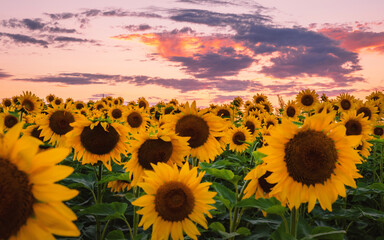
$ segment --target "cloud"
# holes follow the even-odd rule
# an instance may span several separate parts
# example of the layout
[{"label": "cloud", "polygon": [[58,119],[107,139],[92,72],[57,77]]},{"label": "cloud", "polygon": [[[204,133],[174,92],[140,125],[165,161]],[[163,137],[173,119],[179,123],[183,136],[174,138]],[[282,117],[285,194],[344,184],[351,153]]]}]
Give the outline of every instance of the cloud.
[{"label": "cloud", "polygon": [[376,32],[368,31],[367,28],[363,28],[363,30],[354,30],[350,28],[344,27],[330,27],[328,28],[324,28],[317,30],[321,33],[327,36],[332,39],[334,39],[340,42],[340,46],[350,51],[357,52],[363,49],[367,49],[378,52],[384,53],[384,32]]},{"label": "cloud", "polygon": [[70,37],[60,36],[62,37],[56,37],[55,36],[54,41],[65,42],[90,42],[89,40],[85,39]]},{"label": "cloud", "polygon": [[2,20],[0,25],[4,26],[4,27],[16,29],[19,28],[27,28],[28,30],[35,31],[43,32],[58,33],[77,33],[76,29],[71,28],[73,29],[64,28],[56,26],[57,22],[43,22],[43,20],[39,18],[31,19],[25,18],[27,19],[17,19],[14,18],[6,20]]},{"label": "cloud", "polygon": [[157,85],[166,88],[178,90],[183,93],[193,91],[197,91],[207,89],[216,89],[221,91],[230,92],[236,90],[242,91],[251,90],[259,84],[249,80],[232,80],[218,79],[210,81],[208,80],[201,80],[190,78],[174,79],[176,78],[168,78],[152,77],[141,75],[129,76],[102,74],[80,73],[62,73],[57,75],[43,76],[35,78],[18,78],[12,80],[19,81],[23,81],[39,83],[39,82],[52,83],[58,83],[68,85],[84,85],[103,84],[114,85],[124,83],[128,83],[137,86]]},{"label": "cloud", "polygon": [[10,77],[13,76],[9,74],[2,71],[2,69],[0,69],[0,79],[5,79]]},{"label": "cloud", "polygon": [[8,33],[0,32],[0,38],[4,36],[9,38],[13,40],[13,41],[17,43],[34,44],[40,45],[44,47],[47,47],[49,43],[48,42],[44,40],[40,40],[26,35],[18,34],[12,34]]},{"label": "cloud", "polygon": [[152,29],[152,27],[150,25],[146,24],[142,24],[138,25],[132,25],[124,26],[123,28],[128,30],[131,31],[136,31],[134,32],[140,31],[144,31]]}]

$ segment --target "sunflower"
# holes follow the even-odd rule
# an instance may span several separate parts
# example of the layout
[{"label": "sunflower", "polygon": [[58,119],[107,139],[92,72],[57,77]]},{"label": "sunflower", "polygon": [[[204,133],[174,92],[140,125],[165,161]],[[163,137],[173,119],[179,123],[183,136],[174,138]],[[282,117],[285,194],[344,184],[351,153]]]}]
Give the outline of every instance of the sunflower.
[{"label": "sunflower", "polygon": [[361,114],[357,115],[356,110],[354,110],[347,113],[342,114],[342,116],[340,124],[344,125],[346,129],[346,136],[355,135],[361,136],[362,140],[365,140],[369,138],[369,134],[372,130],[371,123],[365,116],[364,118],[364,113],[359,113]]},{"label": "sunflower", "polygon": [[261,117],[261,122],[262,126],[264,126],[268,129],[272,127],[273,127],[277,126],[279,122],[277,117],[274,115],[272,115],[268,113],[264,113]]},{"label": "sunflower", "polygon": [[77,115],[72,113],[69,109],[60,108],[58,107],[47,109],[48,115],[40,114],[36,124],[40,125],[39,130],[41,130],[40,137],[44,137],[44,141],[49,141],[50,144],[58,146],[66,146],[66,139],[65,135],[73,129],[73,128],[70,124],[76,121]]},{"label": "sunflower", "polygon": [[196,102],[194,101],[191,106],[187,103],[181,113],[174,115],[168,115],[163,126],[163,128],[174,132],[180,136],[185,137],[191,137],[188,141],[191,151],[190,153],[192,157],[196,157],[201,161],[208,162],[215,159],[216,156],[222,153],[222,150],[219,142],[214,138],[223,136],[224,132],[227,128],[227,122],[221,118],[211,113],[207,113],[206,110],[200,111],[196,108]]},{"label": "sunflower", "polygon": [[283,116],[288,118],[289,119],[295,121],[297,120],[297,116],[300,114],[300,110],[297,106],[295,101],[291,100],[290,99],[284,107],[283,112]]},{"label": "sunflower", "polygon": [[268,101],[268,97],[266,95],[257,93],[257,94],[253,96],[253,100],[255,104],[260,104],[258,103],[266,102]]},{"label": "sunflower", "polygon": [[308,111],[312,110],[317,103],[319,103],[318,97],[319,97],[315,90],[305,89],[307,90],[304,90],[300,91],[296,97],[296,101],[298,106],[304,111]]},{"label": "sunflower", "polygon": [[107,110],[107,105],[106,103],[102,101],[97,101],[99,102],[96,102],[93,106],[94,109],[92,109],[96,112],[103,112],[106,108]]},{"label": "sunflower", "polygon": [[243,102],[243,99],[242,98],[238,96],[239,97],[235,97],[233,101],[234,106],[238,108],[242,106]]},{"label": "sunflower", "polygon": [[133,177],[132,181],[132,185],[135,186],[142,180],[145,170],[152,170],[152,164],[156,164],[160,162],[166,163],[171,165],[176,164],[182,166],[185,156],[189,155],[190,148],[188,145],[188,137],[180,137],[173,133],[164,133],[161,131],[156,134],[151,135],[147,132],[142,131],[142,132],[133,136],[134,139],[131,143],[130,151],[132,155],[131,159],[124,166],[125,170]]},{"label": "sunflower", "polygon": [[369,103],[373,106],[377,108],[377,112],[376,112],[378,116],[378,119],[381,119],[384,113],[384,100],[380,99],[381,100],[370,100]]},{"label": "sunflower", "polygon": [[249,143],[253,141],[253,137],[248,129],[244,126],[239,126],[241,127],[234,127],[231,129],[229,129],[225,136],[228,140],[224,141],[229,143],[229,149],[236,152],[241,153],[245,151],[249,146]]},{"label": "sunflower", "polygon": [[272,184],[267,181],[266,178],[272,174],[264,168],[266,164],[261,164],[259,165],[258,165],[253,169],[245,176],[244,180],[250,180],[250,181],[244,192],[244,198],[248,198],[254,195],[255,199],[262,198],[271,198],[270,193],[272,189],[276,184],[276,183]]},{"label": "sunflower", "polygon": [[384,100],[384,94],[380,91],[373,91],[375,92],[370,92],[372,93],[365,98],[368,100],[374,100],[372,101],[380,100]]},{"label": "sunflower", "polygon": [[[11,128],[16,125],[19,121],[19,117],[17,113],[13,111],[11,111],[11,109],[6,108],[2,110],[5,112],[1,113],[0,114],[0,120],[3,124],[4,128],[4,130],[7,130]],[[0,131],[3,131],[3,129],[0,129]]]},{"label": "sunflower", "polygon": [[70,189],[61,185],[55,183],[68,176],[73,172],[73,168],[66,166],[56,165],[70,153],[69,149],[59,148],[48,150],[38,154],[38,147],[41,142],[33,138],[25,136],[18,140],[23,123],[18,123],[4,135],[0,132],[0,192],[1,196],[0,201],[1,206],[0,217],[0,239],[18,239],[22,240],[33,239],[55,239],[53,235],[72,236],[79,236],[80,232],[72,221],[76,220],[76,215],[61,201],[66,201],[71,199],[77,195],[78,191]]},{"label": "sunflower", "polygon": [[149,108],[149,104],[147,100],[143,97],[140,97],[137,101],[137,103],[140,109],[141,108],[142,108],[146,110]]},{"label": "sunflower", "polygon": [[82,164],[87,164],[89,163],[93,165],[101,161],[106,166],[109,171],[111,171],[111,158],[116,164],[121,164],[121,154],[126,155],[127,150],[127,146],[125,142],[128,134],[128,129],[124,126],[118,123],[110,123],[97,121],[93,122],[84,117],[79,117],[78,121],[72,123],[73,130],[66,135],[68,145],[74,147],[74,158],[82,162]]},{"label": "sunflower", "polygon": [[6,108],[9,107],[11,107],[13,103],[12,104],[12,99],[8,98],[4,98],[2,101],[2,106]]},{"label": "sunflower", "polygon": [[169,104],[171,104],[175,106],[175,107],[178,106],[179,103],[177,99],[174,98],[170,100]]},{"label": "sunflower", "polygon": [[197,173],[197,167],[191,169],[188,163],[184,164],[180,171],[178,169],[176,165],[170,166],[161,162],[157,166],[153,165],[154,171],[148,171],[145,181],[139,184],[147,194],[132,202],[132,204],[143,208],[136,213],[143,215],[139,225],[145,230],[152,226],[152,239],[163,240],[167,240],[170,234],[173,240],[184,239],[183,231],[191,238],[196,240],[200,233],[194,222],[207,229],[207,223],[204,214],[211,218],[210,210],[215,208],[209,204],[215,204],[213,197],[217,194],[214,192],[209,192],[209,186],[212,184],[208,182],[201,183],[204,172]]},{"label": "sunflower", "polygon": [[233,115],[233,110],[229,107],[231,106],[226,105],[222,105],[222,106],[217,107],[214,112],[216,115],[227,120],[231,120]]},{"label": "sunflower", "polygon": [[367,140],[362,140],[360,143],[355,149],[359,151],[357,152],[364,158],[362,159],[366,159],[370,156],[371,146],[372,148],[373,144],[367,141],[372,139],[371,138]]},{"label": "sunflower", "polygon": [[380,139],[384,138],[384,133],[383,122],[376,122],[376,123],[372,130],[372,134],[380,138]]},{"label": "sunflower", "polygon": [[80,112],[82,109],[87,108],[87,105],[82,101],[78,101],[74,102],[73,106],[73,110],[76,111]]},{"label": "sunflower", "polygon": [[315,114],[319,114],[323,112],[321,111],[326,111],[326,113],[332,113],[330,112],[334,111],[333,106],[334,105],[329,102],[322,102],[318,104],[314,107],[315,111]]},{"label": "sunflower", "polygon": [[322,102],[329,102],[329,98],[328,97],[324,92],[321,97]]},{"label": "sunflower", "polygon": [[367,117],[368,119],[369,120],[376,121],[378,117],[377,111],[377,107],[374,107],[372,103],[370,102],[364,102],[366,103],[359,102],[356,108],[357,114],[364,113],[364,117]]},{"label": "sunflower", "polygon": [[148,121],[150,120],[147,113],[143,109],[136,106],[132,106],[134,107],[128,108],[124,113],[122,120],[125,121],[125,125],[127,126],[131,133],[136,133],[145,129],[148,125]]},{"label": "sunflower", "polygon": [[[271,113],[272,113],[273,109],[273,108],[272,104],[268,101],[262,101],[264,102],[260,102],[259,105],[261,105],[263,108],[264,112]],[[258,105],[257,103],[256,105]]]},{"label": "sunflower", "polygon": [[164,115],[173,114],[174,110],[176,109],[175,105],[171,104],[166,104],[161,110],[161,114]]},{"label": "sunflower", "polygon": [[341,93],[337,98],[337,103],[339,111],[343,112],[353,110],[355,107],[355,97],[347,93]]},{"label": "sunflower", "polygon": [[44,138],[45,137],[41,136],[41,131],[43,130],[39,129],[40,126],[36,124],[31,124],[33,125],[29,125],[26,129],[23,130],[23,134],[29,136],[36,138],[43,142],[44,142]]},{"label": "sunflower", "polygon": [[257,130],[261,128],[261,124],[260,121],[253,116],[248,116],[243,119],[243,124],[249,131],[252,135],[253,136],[253,140],[258,136],[258,132]]},{"label": "sunflower", "polygon": [[20,97],[19,95],[18,102],[20,103],[19,107],[27,113],[31,114],[35,114],[40,113],[41,107],[42,107],[42,103],[36,95],[29,91],[25,91]]},{"label": "sunflower", "polygon": [[111,189],[111,192],[115,192],[116,193],[120,192],[129,191],[131,188],[131,183],[129,181],[121,180],[119,180],[109,181],[107,187]]},{"label": "sunflower", "polygon": [[57,97],[56,96],[54,100],[50,102],[53,108],[54,107],[58,107],[63,108],[64,106],[64,102],[62,98]]},{"label": "sunflower", "polygon": [[332,203],[337,200],[338,195],[345,197],[346,195],[345,184],[356,188],[355,178],[361,177],[356,167],[356,163],[361,163],[361,158],[353,148],[358,145],[360,141],[360,137],[356,136],[345,136],[345,127],[339,124],[333,123],[334,114],[327,114],[324,112],[321,114],[317,114],[305,119],[303,126],[299,128],[291,122],[284,119],[281,125],[271,130],[271,136],[266,136],[269,145],[258,150],[267,155],[263,160],[266,164],[266,170],[272,172],[270,176],[265,179],[272,184],[276,184],[270,194],[278,194],[280,199],[284,202],[287,202],[289,207],[299,208],[300,204],[308,202],[308,212],[311,212],[318,200],[322,208],[332,211]]},{"label": "sunflower", "polygon": [[109,116],[111,120],[120,122],[125,121],[124,114],[126,110],[124,109],[126,108],[121,105],[115,105],[111,107],[110,107],[108,111],[108,116]]},{"label": "sunflower", "polygon": [[264,114],[264,107],[262,105],[258,104],[254,105],[255,104],[252,104],[246,107],[244,112],[244,116],[250,116],[250,115],[254,116],[258,118],[260,118],[260,116],[263,112]]}]

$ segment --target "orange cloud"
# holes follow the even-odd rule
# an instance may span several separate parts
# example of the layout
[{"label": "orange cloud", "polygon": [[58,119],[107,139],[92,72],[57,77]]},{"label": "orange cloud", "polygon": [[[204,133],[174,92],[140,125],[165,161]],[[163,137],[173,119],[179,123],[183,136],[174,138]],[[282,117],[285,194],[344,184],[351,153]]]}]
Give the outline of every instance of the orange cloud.
[{"label": "orange cloud", "polygon": [[[145,34],[137,34],[121,35],[112,37],[112,38],[122,40],[130,41],[134,40],[138,40],[146,45],[155,47],[157,52],[161,56],[165,58],[178,57],[192,57],[196,54],[204,54],[210,52],[218,52],[223,50],[221,49],[231,48],[236,51],[237,54],[251,55],[251,51],[242,44],[227,38],[210,37],[206,37],[192,36],[188,34],[181,34],[165,33],[161,34],[151,33]],[[220,53],[225,55],[225,51]]]}]

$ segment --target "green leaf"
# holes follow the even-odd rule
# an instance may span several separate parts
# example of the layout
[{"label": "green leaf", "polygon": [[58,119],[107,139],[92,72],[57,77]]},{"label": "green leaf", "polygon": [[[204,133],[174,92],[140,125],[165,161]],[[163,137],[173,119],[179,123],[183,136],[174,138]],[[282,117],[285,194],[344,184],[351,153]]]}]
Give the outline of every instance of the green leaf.
[{"label": "green leaf", "polygon": [[109,232],[106,237],[106,240],[120,240],[125,239],[124,233],[120,230],[114,230],[110,232]]},{"label": "green leaf", "polygon": [[77,173],[73,173],[68,177],[64,180],[77,183],[77,186],[86,188],[92,191],[93,191],[96,181],[94,175],[89,175]]},{"label": "green leaf", "polygon": [[229,200],[231,204],[231,206],[234,206],[236,203],[236,195],[233,191],[221,184],[214,182],[212,184],[213,187],[219,195],[225,199]]},{"label": "green leaf", "polygon": [[384,192],[384,184],[382,183],[374,183],[368,186],[369,189],[378,190],[382,192]]},{"label": "green leaf", "polygon": [[258,208],[265,211],[270,211],[270,213],[277,214],[284,213],[286,208],[282,206],[281,205],[279,201],[275,198],[268,198],[270,199],[260,198],[256,199],[252,198],[246,198],[248,199],[244,199],[235,206],[239,207],[256,208]]},{"label": "green leaf", "polygon": [[127,172],[125,173],[110,173],[106,176],[102,178],[99,182],[99,184],[106,183],[112,181],[116,181],[120,180],[121,181],[125,181],[129,183],[131,182],[131,179],[129,177],[129,173]]},{"label": "green leaf", "polygon": [[273,240],[298,240],[290,234],[286,232],[285,227],[283,226],[284,224],[282,223],[277,230],[272,233],[270,237]]},{"label": "green leaf", "polygon": [[206,163],[204,164],[200,163],[201,170],[206,172],[206,173],[215,177],[223,179],[228,181],[232,180],[235,175],[234,174],[231,170],[224,169],[208,168],[206,167]]},{"label": "green leaf", "polygon": [[89,207],[79,212],[80,215],[91,214],[91,215],[100,216],[105,216],[104,220],[119,219],[125,218],[124,217],[124,215],[128,205],[127,203],[115,202],[111,202],[113,203],[108,203],[96,204]]},{"label": "green leaf", "polygon": [[258,151],[254,151],[252,154],[256,162],[262,161],[262,158],[266,157],[267,155]]},{"label": "green leaf", "polygon": [[130,202],[132,202],[136,200],[137,198],[133,193],[129,192],[130,193],[125,194],[125,198]]},{"label": "green leaf", "polygon": [[220,196],[216,196],[216,197],[220,202],[224,204],[224,206],[228,209],[232,207],[230,202],[229,200],[224,198],[225,197]]},{"label": "green leaf", "polygon": [[209,225],[209,229],[211,229],[215,231],[220,231],[225,232],[225,228],[223,224],[219,222],[214,222]]},{"label": "green leaf", "polygon": [[235,231],[241,235],[245,236],[249,236],[251,233],[251,232],[248,228],[244,227],[241,227],[239,228]]},{"label": "green leaf", "polygon": [[302,240],[310,240],[314,239],[329,240],[343,240],[344,238],[344,234],[347,233],[343,230],[335,230],[334,228],[323,226],[317,226],[319,227],[315,227],[311,232],[311,235],[309,235],[301,239]]},{"label": "green leaf", "polygon": [[279,205],[273,205],[275,206],[268,207],[265,211],[270,214],[282,215],[283,214],[287,211],[287,208],[283,206]]}]

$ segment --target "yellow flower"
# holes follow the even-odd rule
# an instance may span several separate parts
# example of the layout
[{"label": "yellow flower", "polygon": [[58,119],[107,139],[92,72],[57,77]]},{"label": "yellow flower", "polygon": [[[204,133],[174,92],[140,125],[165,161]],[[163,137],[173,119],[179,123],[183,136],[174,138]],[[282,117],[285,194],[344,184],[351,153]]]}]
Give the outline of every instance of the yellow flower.
[{"label": "yellow flower", "polygon": [[245,127],[243,126],[239,126],[241,127],[234,127],[227,132],[225,136],[226,140],[224,141],[229,143],[229,149],[240,153],[244,152],[249,146],[248,142],[249,143],[253,141],[253,138],[249,130]]},{"label": "yellow flower", "polygon": [[257,93],[257,94],[253,96],[254,103],[257,104],[264,102],[267,102],[268,101],[268,97],[266,95]]},{"label": "yellow flower", "polygon": [[271,172],[267,171],[265,168],[265,164],[260,164],[253,169],[245,176],[244,180],[250,180],[250,181],[244,192],[245,193],[244,198],[248,198],[252,196],[253,195],[255,195],[255,199],[262,198],[271,198],[270,193],[272,189],[276,184],[276,183],[272,184],[267,181],[266,178],[271,175]]},{"label": "yellow flower", "polygon": [[114,105],[108,109],[108,115],[112,121],[116,121],[120,122],[124,121],[124,114],[126,110],[125,107],[124,107],[120,105]]},{"label": "yellow flower", "polygon": [[356,163],[361,163],[361,158],[353,148],[359,144],[361,136],[345,136],[345,126],[339,124],[333,123],[334,114],[327,114],[325,112],[307,118],[301,128],[299,128],[291,122],[284,119],[282,123],[270,131],[271,136],[266,136],[268,145],[258,150],[268,156],[263,159],[266,164],[266,170],[273,173],[265,179],[272,184],[277,183],[270,194],[279,194],[280,199],[284,202],[287,202],[288,206],[298,208],[300,204],[308,202],[308,212],[312,211],[317,199],[322,208],[332,211],[332,203],[337,200],[338,195],[345,197],[346,195],[345,185],[356,187],[355,178],[361,177],[356,167]]},{"label": "yellow flower", "polygon": [[348,136],[353,135],[360,136],[363,140],[367,140],[371,131],[372,127],[371,126],[371,121],[370,121],[365,117],[363,117],[365,113],[360,113],[358,116],[355,109],[347,113],[343,113],[342,116],[340,124],[344,125],[346,129],[346,135]]},{"label": "yellow flower", "polygon": [[296,97],[296,101],[298,106],[304,111],[308,111],[312,110],[317,103],[319,103],[318,97],[319,97],[315,90],[305,89],[307,90],[304,90],[300,91]]},{"label": "yellow flower", "polygon": [[143,108],[139,108],[136,106],[132,106],[125,111],[123,117],[124,125],[128,128],[131,133],[137,133],[146,129],[150,120],[147,113]]},{"label": "yellow flower", "polygon": [[243,125],[249,130],[253,137],[253,141],[258,135],[258,131],[257,130],[261,128],[261,124],[260,121],[253,116],[248,116],[243,119]]},{"label": "yellow flower", "polygon": [[108,182],[108,183],[107,187],[111,189],[111,191],[116,193],[120,192],[129,191],[131,188],[132,187],[130,182],[129,181],[119,180],[114,180],[116,181],[112,181]]},{"label": "yellow flower", "polygon": [[20,240],[39,239],[56,239],[53,235],[70,236],[79,236],[80,233],[73,221],[77,219],[76,215],[63,202],[71,199],[77,195],[79,192],[55,183],[70,175],[73,171],[73,168],[61,165],[56,165],[70,153],[70,149],[60,148],[48,150],[44,152],[38,153],[38,147],[42,142],[29,136],[24,136],[19,139],[20,132],[22,128],[22,123],[18,123],[4,135],[0,132],[0,202],[1,206],[0,217],[0,239]]},{"label": "yellow flower", "polygon": [[143,108],[144,110],[148,110],[149,106],[149,104],[147,100],[143,97],[140,97],[137,101],[139,108]]},{"label": "yellow flower", "polygon": [[340,94],[337,98],[337,105],[339,108],[337,109],[341,112],[346,112],[355,109],[356,106],[355,101],[356,103],[355,97],[347,93],[342,93],[344,94]]},{"label": "yellow flower", "polygon": [[25,91],[21,96],[19,96],[18,100],[20,104],[19,107],[29,114],[35,114],[40,113],[41,107],[42,107],[42,103],[38,97],[36,95],[29,91]]},{"label": "yellow flower", "polygon": [[212,217],[208,211],[215,208],[209,204],[215,204],[213,198],[217,193],[208,191],[211,184],[207,182],[201,183],[204,172],[197,173],[197,167],[190,169],[189,163],[185,163],[179,172],[176,165],[170,166],[160,162],[158,165],[153,165],[153,171],[148,171],[144,180],[139,185],[147,194],[132,202],[132,205],[144,207],[136,213],[143,215],[139,225],[145,230],[152,226],[152,240],[167,240],[170,234],[173,240],[184,239],[183,230],[191,239],[196,239],[200,233],[194,222],[199,224],[206,229],[208,228],[206,220],[204,216]]}]

